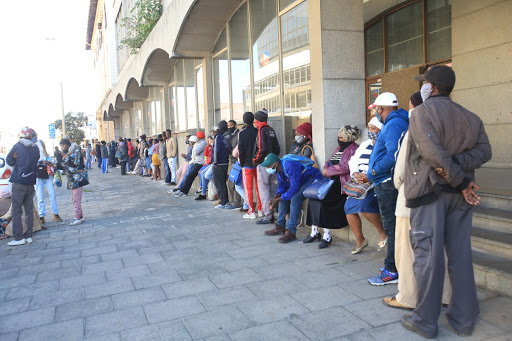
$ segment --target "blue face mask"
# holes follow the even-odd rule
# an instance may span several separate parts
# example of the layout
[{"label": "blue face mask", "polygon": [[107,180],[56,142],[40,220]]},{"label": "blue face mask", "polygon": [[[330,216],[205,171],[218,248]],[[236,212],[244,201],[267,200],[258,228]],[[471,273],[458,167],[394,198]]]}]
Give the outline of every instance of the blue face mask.
[{"label": "blue face mask", "polygon": [[272,174],[276,173],[276,169],[272,168],[266,168],[266,171],[267,173],[272,175]]},{"label": "blue face mask", "polygon": [[32,137],[31,140],[31,142],[36,143],[37,141],[37,137]]},{"label": "blue face mask", "polygon": [[370,131],[368,131],[368,137],[371,141],[372,140],[376,141],[378,137],[379,133],[380,132],[374,133]]},{"label": "blue face mask", "polygon": [[382,116],[380,115],[378,110],[376,110],[375,113],[377,119],[382,123]]}]

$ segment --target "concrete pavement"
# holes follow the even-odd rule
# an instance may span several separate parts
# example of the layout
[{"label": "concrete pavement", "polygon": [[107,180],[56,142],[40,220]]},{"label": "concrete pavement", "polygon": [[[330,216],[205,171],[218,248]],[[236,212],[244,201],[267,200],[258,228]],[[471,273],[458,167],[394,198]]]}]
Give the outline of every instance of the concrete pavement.
[{"label": "concrete pavement", "polygon": [[[177,199],[166,193],[171,188],[138,176],[120,176],[119,168],[103,175],[95,166],[90,173],[91,185],[85,188],[83,203],[85,223],[71,228],[66,224],[47,223],[49,230],[35,233],[33,244],[8,248],[7,241],[0,241],[0,340],[315,340],[414,340],[422,338],[403,329],[398,322],[406,312],[385,307],[381,302],[383,297],[395,294],[396,285],[375,287],[368,284],[367,278],[374,275],[382,266],[384,254],[375,250],[375,246],[368,247],[361,255],[350,255],[351,243],[335,242],[327,249],[319,250],[316,244],[279,244],[276,237],[264,237],[263,232],[269,225],[261,226],[242,218],[240,213],[214,209],[210,201],[195,202],[194,195]],[[512,340],[512,299],[480,289],[481,317],[474,334],[469,340]],[[70,191],[61,187],[57,191],[61,218],[69,220],[73,217]],[[439,340],[456,339],[442,312]],[[298,238],[302,239],[309,231],[299,230]]]}]

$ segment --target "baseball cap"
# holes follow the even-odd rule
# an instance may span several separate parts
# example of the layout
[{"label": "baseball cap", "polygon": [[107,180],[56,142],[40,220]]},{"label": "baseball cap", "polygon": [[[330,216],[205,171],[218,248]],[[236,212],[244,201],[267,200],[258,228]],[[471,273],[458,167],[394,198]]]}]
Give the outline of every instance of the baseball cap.
[{"label": "baseball cap", "polygon": [[261,165],[263,167],[268,167],[274,163],[280,160],[280,159],[277,154],[271,153],[269,154],[268,154]]},{"label": "baseball cap", "polygon": [[369,105],[367,109],[370,110],[374,109],[376,106],[376,104],[375,103],[371,103],[373,104]]},{"label": "baseball cap", "polygon": [[388,92],[384,92],[377,97],[374,103],[377,107],[378,105],[382,106],[398,106],[398,101],[395,94]]},{"label": "baseball cap", "polygon": [[436,85],[444,86],[449,88],[453,88],[455,84],[456,79],[455,74],[452,68],[445,65],[434,65],[429,68],[426,73],[415,76],[414,79],[418,81],[425,81],[430,82]]},{"label": "baseball cap", "polygon": [[197,136],[193,135],[195,136],[190,136],[189,141],[190,142],[195,142],[193,143],[197,142],[198,139]]},{"label": "baseball cap", "polygon": [[198,131],[196,135],[198,137],[196,138],[203,139],[205,138],[205,136],[204,132],[200,131]]}]

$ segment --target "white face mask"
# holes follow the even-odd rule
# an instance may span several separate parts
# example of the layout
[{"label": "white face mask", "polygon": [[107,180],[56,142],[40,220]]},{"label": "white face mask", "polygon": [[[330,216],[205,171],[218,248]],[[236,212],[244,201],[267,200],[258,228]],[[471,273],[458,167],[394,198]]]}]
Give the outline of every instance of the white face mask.
[{"label": "white face mask", "polygon": [[420,91],[423,102],[425,102],[431,95],[433,91],[433,88],[431,83],[425,83],[427,84],[423,84]]},{"label": "white face mask", "polygon": [[301,144],[304,140],[304,136],[302,135],[299,135],[295,136],[295,141],[299,144]]},{"label": "white face mask", "polygon": [[411,115],[413,109],[409,109],[408,115],[410,119]]}]

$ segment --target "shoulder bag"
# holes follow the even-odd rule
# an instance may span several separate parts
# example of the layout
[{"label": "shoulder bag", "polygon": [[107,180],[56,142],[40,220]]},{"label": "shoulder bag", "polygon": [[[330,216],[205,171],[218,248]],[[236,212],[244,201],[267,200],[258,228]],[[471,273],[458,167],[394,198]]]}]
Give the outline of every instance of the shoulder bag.
[{"label": "shoulder bag", "polygon": [[324,178],[320,180],[317,180],[310,185],[304,190],[303,195],[307,198],[312,199],[323,200],[326,196],[331,187],[334,182],[335,181],[327,178]]}]

